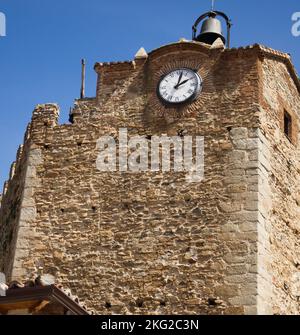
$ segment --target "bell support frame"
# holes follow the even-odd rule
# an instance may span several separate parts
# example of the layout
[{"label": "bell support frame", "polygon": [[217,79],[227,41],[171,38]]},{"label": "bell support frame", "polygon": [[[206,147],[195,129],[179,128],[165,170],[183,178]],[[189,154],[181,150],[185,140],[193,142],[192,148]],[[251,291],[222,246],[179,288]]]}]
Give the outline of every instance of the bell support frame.
[{"label": "bell support frame", "polygon": [[214,17],[219,16],[223,17],[226,22],[227,26],[227,48],[230,48],[230,35],[231,31],[232,23],[230,19],[225,13],[218,11],[209,11],[200,16],[196,21],[192,28],[193,34],[192,39],[195,40],[196,40],[197,30],[198,26],[202,20],[203,20],[207,17]]}]

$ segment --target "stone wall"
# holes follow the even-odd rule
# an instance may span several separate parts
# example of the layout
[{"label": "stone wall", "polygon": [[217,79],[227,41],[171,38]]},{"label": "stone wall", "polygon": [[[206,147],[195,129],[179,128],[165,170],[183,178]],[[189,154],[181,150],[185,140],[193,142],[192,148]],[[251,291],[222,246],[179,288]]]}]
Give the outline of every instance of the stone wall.
[{"label": "stone wall", "polygon": [[[300,292],[300,244],[299,240],[300,228],[300,169],[299,128],[300,104],[299,91],[289,74],[285,65],[272,59],[264,59],[261,69],[262,75],[261,118],[261,128],[265,138],[263,146],[267,156],[268,162],[264,158],[264,167],[269,172],[266,176],[269,189],[268,192],[271,196],[271,200],[260,201],[266,209],[263,214],[264,222],[264,232],[261,239],[266,248],[261,258],[266,266],[262,271],[272,279],[262,290],[262,304],[268,304],[274,314],[300,314],[300,306],[299,302]],[[293,128],[292,138],[288,139],[284,133],[283,122],[285,109],[292,116]],[[272,292],[267,293],[267,300],[265,294],[267,290]]]},{"label": "stone wall", "polygon": [[[280,162],[270,146],[274,134],[270,132],[266,120],[279,134],[280,128],[266,113],[277,115],[277,111],[262,104],[262,93],[269,90],[269,75],[262,81],[261,47],[233,50],[211,49],[199,43],[182,42],[157,49],[146,57],[131,62],[96,64],[95,70],[99,74],[96,99],[77,100],[72,113],[72,124],[58,125],[58,107],[54,105],[40,105],[34,112],[29,134],[26,170],[22,170],[25,180],[20,177],[18,182],[25,190],[18,221],[9,220],[9,225],[22,227],[16,247],[13,272],[7,265],[11,257],[3,257],[4,269],[8,277],[27,279],[43,272],[53,274],[64,287],[68,287],[83,301],[100,313],[143,314],[214,314],[297,313],[297,306],[291,301],[286,304],[284,292],[268,289],[274,274],[278,275],[274,287],[286,278],[288,286],[290,270],[282,276],[280,263],[284,254],[296,253],[281,250],[289,240],[296,246],[295,228],[297,216],[296,206],[292,209],[285,237],[276,248],[268,243],[269,236],[275,239],[277,232],[283,229],[282,217],[276,216],[269,208],[272,194],[273,212],[290,205],[281,201],[287,192],[284,181],[274,185],[266,162],[270,154],[276,162]],[[205,180],[200,183],[186,183],[185,173],[168,172],[126,173],[99,172],[96,168],[97,151],[96,142],[101,135],[118,136],[119,128],[128,128],[129,137],[143,134],[149,139],[154,135],[166,134],[172,136],[182,133],[205,137]],[[177,66],[195,67],[205,81],[201,97],[189,106],[177,109],[165,108],[157,99],[155,91],[160,75]],[[286,65],[268,58],[263,63],[266,71],[276,72],[280,65],[287,74]],[[7,212],[11,202],[7,192],[3,199],[1,210]],[[268,265],[273,251],[272,264],[277,264],[275,273]],[[287,269],[292,269],[290,258],[285,258]],[[276,226],[271,234],[269,225]],[[278,175],[280,165],[274,165]],[[287,78],[295,91],[293,81]]]}]

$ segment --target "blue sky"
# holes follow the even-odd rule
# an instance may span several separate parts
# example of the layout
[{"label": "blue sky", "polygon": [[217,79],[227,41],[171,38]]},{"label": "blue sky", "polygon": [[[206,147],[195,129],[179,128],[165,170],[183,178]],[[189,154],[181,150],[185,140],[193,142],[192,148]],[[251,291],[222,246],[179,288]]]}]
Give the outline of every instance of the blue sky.
[{"label": "blue sky", "polygon": [[[0,37],[0,193],[9,171],[9,167],[15,156],[18,145],[23,142],[23,135],[27,124],[30,120],[33,108],[37,103],[56,102],[61,106],[61,123],[67,122],[68,111],[79,94],[80,82],[80,60],[84,57],[87,61],[87,96],[95,96],[96,76],[92,68],[96,61],[111,61],[132,59],[137,50],[142,46],[148,51],[183,37],[191,38],[191,27],[197,17],[210,8],[210,0],[126,0],[0,0],[0,11],[6,15],[7,23],[7,37]],[[299,0],[280,1],[276,0],[216,0],[216,9],[225,11],[232,19],[234,24],[232,31],[232,46],[242,46],[256,43],[260,43],[292,54],[296,69],[300,72],[300,62],[299,55],[300,37],[296,38],[291,35],[292,24],[291,17],[294,12],[300,12]]]}]

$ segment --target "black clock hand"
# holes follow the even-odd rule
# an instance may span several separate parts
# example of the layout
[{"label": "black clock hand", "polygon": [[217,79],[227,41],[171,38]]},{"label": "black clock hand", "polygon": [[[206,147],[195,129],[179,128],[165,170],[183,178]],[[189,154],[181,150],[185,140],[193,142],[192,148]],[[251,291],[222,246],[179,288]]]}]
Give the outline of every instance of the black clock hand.
[{"label": "black clock hand", "polygon": [[177,84],[175,88],[178,88],[186,83],[193,78],[189,78],[191,79],[188,79],[184,81],[179,84]]},{"label": "black clock hand", "polygon": [[183,74],[183,70],[180,74],[178,81],[174,88],[177,89],[178,88],[181,81]]}]

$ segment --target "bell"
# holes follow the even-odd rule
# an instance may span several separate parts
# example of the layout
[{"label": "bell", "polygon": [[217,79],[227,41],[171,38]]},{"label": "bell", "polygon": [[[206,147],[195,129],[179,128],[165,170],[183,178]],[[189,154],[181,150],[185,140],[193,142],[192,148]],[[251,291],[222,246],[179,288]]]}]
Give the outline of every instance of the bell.
[{"label": "bell", "polygon": [[222,33],[222,27],[221,23],[217,18],[216,20],[216,16],[213,12],[209,17],[209,18],[204,21],[200,33],[196,38],[197,41],[205,43],[211,45],[220,37],[223,42],[225,45],[226,40]]}]

